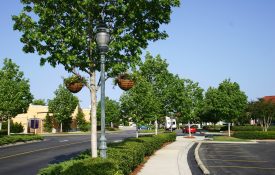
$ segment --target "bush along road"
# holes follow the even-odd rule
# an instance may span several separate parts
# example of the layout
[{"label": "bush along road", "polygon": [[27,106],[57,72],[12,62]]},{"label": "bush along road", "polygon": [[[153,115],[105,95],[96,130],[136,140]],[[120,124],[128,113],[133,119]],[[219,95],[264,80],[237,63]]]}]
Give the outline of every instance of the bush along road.
[{"label": "bush along road", "polygon": [[5,146],[10,144],[14,144],[18,142],[24,142],[36,140],[43,140],[43,137],[38,135],[12,135],[8,136],[0,136],[0,146]]},{"label": "bush along road", "polygon": [[146,136],[138,138],[131,138],[127,139],[122,142],[118,143],[112,143],[108,145],[108,149],[107,153],[108,157],[107,159],[97,158],[91,158],[88,151],[82,153],[76,157],[74,159],[57,164],[50,165],[46,168],[41,169],[38,174],[41,175],[54,175],[52,174],[66,175],[68,174],[73,175],[127,175],[131,173],[136,167],[144,161],[144,157],[152,155],[155,151],[159,149],[166,143],[175,141],[176,137],[176,133],[165,133],[154,136]]}]

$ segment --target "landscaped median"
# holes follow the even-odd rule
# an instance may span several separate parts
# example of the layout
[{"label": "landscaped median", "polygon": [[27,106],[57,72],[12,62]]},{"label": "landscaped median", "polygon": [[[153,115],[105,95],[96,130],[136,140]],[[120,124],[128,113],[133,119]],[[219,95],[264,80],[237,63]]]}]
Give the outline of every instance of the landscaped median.
[{"label": "landscaped median", "polygon": [[11,135],[9,136],[0,136],[0,146],[9,144],[13,144],[19,142],[24,142],[36,140],[43,140],[43,137],[38,135]]},{"label": "landscaped median", "polygon": [[108,157],[107,159],[97,158],[91,158],[88,151],[84,152],[72,160],[67,161],[57,164],[50,165],[49,167],[40,170],[39,175],[56,175],[54,174],[62,175],[68,175],[66,174],[75,175],[128,175],[139,165],[144,162],[144,157],[152,155],[155,151],[159,149],[166,143],[175,141],[176,137],[176,133],[164,133],[156,136],[148,136],[137,138],[133,138],[127,139],[122,142],[118,143],[112,143],[108,145],[108,149],[107,153]]}]

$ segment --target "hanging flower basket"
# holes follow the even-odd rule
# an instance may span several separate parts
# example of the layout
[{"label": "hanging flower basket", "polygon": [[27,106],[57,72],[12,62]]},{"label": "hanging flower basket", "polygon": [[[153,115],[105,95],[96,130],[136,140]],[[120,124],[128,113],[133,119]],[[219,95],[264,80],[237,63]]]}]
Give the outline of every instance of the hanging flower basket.
[{"label": "hanging flower basket", "polygon": [[70,92],[75,93],[79,92],[82,88],[83,87],[83,83],[70,83],[66,85],[67,88]]},{"label": "hanging flower basket", "polygon": [[64,78],[64,83],[66,87],[70,92],[75,93],[79,92],[82,88],[84,85],[84,79],[81,77],[76,75],[72,75],[74,76],[69,77],[65,79]]},{"label": "hanging flower basket", "polygon": [[123,74],[121,75],[120,75],[116,78],[116,82],[119,86],[121,89],[126,91],[130,89],[134,86],[134,81],[129,74]]}]

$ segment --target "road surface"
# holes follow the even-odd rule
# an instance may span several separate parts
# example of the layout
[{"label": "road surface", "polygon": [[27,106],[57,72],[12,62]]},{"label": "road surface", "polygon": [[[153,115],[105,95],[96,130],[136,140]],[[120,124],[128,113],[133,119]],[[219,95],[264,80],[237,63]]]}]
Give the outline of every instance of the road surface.
[{"label": "road surface", "polygon": [[[69,159],[81,152],[86,150],[90,148],[90,135],[70,135],[66,136],[46,136],[44,141],[33,143],[18,145],[4,148],[0,148],[0,174],[11,175],[32,175],[36,174],[41,168],[45,167],[49,164],[56,163]],[[107,133],[106,136],[108,142],[113,142],[120,141],[126,138],[135,136],[135,130],[127,130],[121,132],[111,133]],[[99,140],[99,134],[98,137]]]}]

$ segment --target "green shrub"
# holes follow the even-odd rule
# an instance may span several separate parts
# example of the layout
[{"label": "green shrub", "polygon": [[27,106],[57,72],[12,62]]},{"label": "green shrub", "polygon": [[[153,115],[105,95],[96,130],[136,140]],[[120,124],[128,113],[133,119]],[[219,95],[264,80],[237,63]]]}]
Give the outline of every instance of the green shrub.
[{"label": "green shrub", "polygon": [[16,123],[13,123],[12,127],[11,125],[11,132],[14,133],[22,133],[24,130],[24,128],[22,124],[20,123],[14,122]]},{"label": "green shrub", "polygon": [[[262,127],[260,126],[251,125],[248,125],[244,126],[231,126],[231,130],[234,131],[262,131]],[[275,131],[275,126],[270,126],[268,129],[268,131]],[[228,126],[225,126],[220,129],[223,131],[224,131],[228,130]]]},{"label": "green shrub", "polygon": [[[231,130],[234,131],[262,131],[262,128],[259,126],[251,125],[247,125],[249,126],[231,126]],[[228,128],[228,126],[225,126],[225,130],[229,129]]]},{"label": "green shrub", "polygon": [[[13,122],[11,119],[10,126],[10,132],[13,133],[19,133],[23,132],[24,128],[22,124],[20,123],[16,123],[18,122],[13,123]],[[7,130],[8,128],[8,122],[6,121],[2,123],[2,128],[3,130]]]},{"label": "green shrub", "polygon": [[95,158],[92,159],[90,156],[90,151],[88,150],[82,153],[76,157],[72,160],[52,165],[46,168],[40,170],[39,175],[61,175],[65,174],[76,175],[81,175],[85,174],[92,175],[127,175],[131,173],[136,167],[144,161],[144,157],[151,155],[165,143],[175,141],[176,137],[176,133],[167,133],[165,134],[160,134],[156,136],[148,136],[137,138],[131,138],[127,139],[122,142],[118,143],[114,143],[108,144],[107,154],[108,158],[107,159]]},{"label": "green shrub", "polygon": [[48,114],[48,112],[45,118],[44,125],[43,123],[44,129],[46,132],[52,132],[53,124],[54,120],[55,120],[53,116]]},{"label": "green shrub", "polygon": [[115,161],[111,160],[112,159],[92,158],[85,158],[87,159],[77,160],[73,160],[62,162],[64,163],[50,165],[49,167],[44,169],[40,170],[39,175],[90,175],[122,175],[122,173],[119,169]]},{"label": "green shrub", "polygon": [[42,140],[43,138],[42,136],[36,135],[12,135],[8,136],[4,136],[0,137],[0,145],[10,144],[18,142],[24,142],[34,140]]},{"label": "green shrub", "polygon": [[270,131],[266,132],[260,131],[235,131],[233,135],[234,137],[244,139],[275,139],[275,131]]},{"label": "green shrub", "polygon": [[211,132],[219,132],[223,126],[224,125],[205,125],[207,126],[203,126],[203,129],[208,131]]},{"label": "green shrub", "polygon": [[87,123],[84,123],[80,125],[79,126],[80,131],[85,132],[89,131],[91,127],[90,123],[89,122],[85,122]]}]

